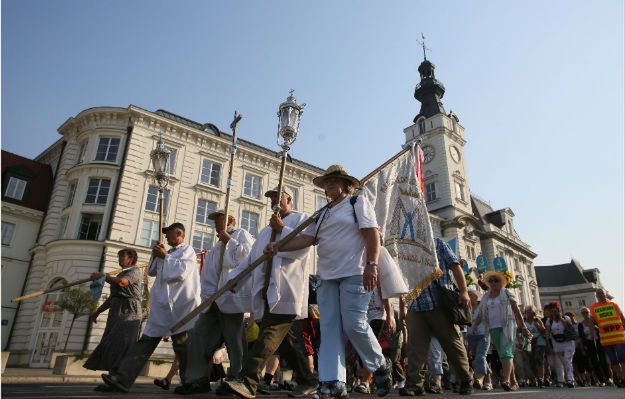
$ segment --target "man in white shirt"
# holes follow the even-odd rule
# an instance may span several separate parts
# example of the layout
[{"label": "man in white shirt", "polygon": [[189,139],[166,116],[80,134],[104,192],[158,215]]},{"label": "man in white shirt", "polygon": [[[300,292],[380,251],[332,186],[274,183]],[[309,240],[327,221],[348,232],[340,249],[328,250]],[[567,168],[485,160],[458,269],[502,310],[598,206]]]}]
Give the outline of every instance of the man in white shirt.
[{"label": "man in white shirt", "polygon": [[158,243],[153,247],[148,269],[148,275],[156,278],[150,292],[150,311],[143,334],[139,340],[126,355],[120,363],[120,367],[116,372],[109,374],[102,374],[102,379],[112,390],[128,392],[142,369],[164,336],[171,336],[173,349],[180,361],[180,372],[181,378],[185,377],[187,356],[186,345],[188,338],[187,331],[193,327],[195,319],[186,324],[178,330],[172,333],[170,329],[178,320],[181,316],[187,314],[200,304],[200,284],[195,252],[190,246],[184,243],[185,233],[184,225],[180,223],[175,223],[163,229],[162,233],[166,235],[167,243],[171,247],[168,252],[162,243]]},{"label": "man in white shirt", "polygon": [[[182,395],[209,392],[211,387],[208,378],[208,364],[211,360],[215,351],[225,342],[230,362],[230,366],[227,378],[236,378],[240,372],[247,345],[245,338],[244,313],[251,311],[251,295],[249,285],[240,284],[235,292],[226,292],[215,301],[210,308],[200,315],[190,335],[188,346],[187,371],[183,385],[176,388],[174,392]],[[229,215],[226,229],[225,210],[219,210],[207,216],[214,221],[219,240],[206,254],[204,266],[201,273],[201,298],[204,302],[228,281],[228,273],[248,255],[255,239],[244,229],[234,227],[236,223],[235,218]]]},{"label": "man in white shirt", "polygon": [[[309,368],[308,360],[296,340],[291,329],[294,320],[306,318],[308,313],[309,248],[297,251],[281,253],[273,258],[270,277],[266,280],[267,265],[257,267],[250,276],[241,283],[252,280],[252,293],[253,315],[260,325],[259,337],[246,357],[241,374],[242,379],[223,381],[237,396],[249,399],[255,397],[258,384],[261,380],[263,370],[269,358],[277,351],[293,371],[296,376],[297,390],[288,395],[294,397],[309,395],[316,391],[317,380]],[[284,190],[280,200],[280,211],[278,215],[273,215],[269,225],[260,232],[248,258],[229,274],[232,279],[236,276],[252,262],[263,255],[263,250],[270,241],[273,229],[280,231],[278,239],[288,234],[308,218],[305,214],[292,211],[292,196]],[[266,192],[265,196],[271,198],[272,208],[278,203],[278,188]]]}]

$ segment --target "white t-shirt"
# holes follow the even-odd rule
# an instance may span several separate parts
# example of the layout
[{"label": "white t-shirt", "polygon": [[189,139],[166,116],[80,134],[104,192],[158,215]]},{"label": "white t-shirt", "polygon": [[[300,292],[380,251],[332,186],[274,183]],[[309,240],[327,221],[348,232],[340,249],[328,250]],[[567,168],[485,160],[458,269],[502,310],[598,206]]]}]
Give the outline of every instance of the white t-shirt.
[{"label": "white t-shirt", "polygon": [[482,300],[486,300],[486,303],[488,314],[489,329],[491,329],[499,327],[503,327],[504,319],[504,314],[505,310],[501,299],[501,294],[506,295],[503,289],[498,296],[492,299],[488,294],[484,296]]},{"label": "white t-shirt", "polygon": [[[568,320],[570,324],[571,320],[568,316],[563,316],[560,321],[550,320],[547,322],[551,329],[551,335],[564,334],[565,325],[564,320]],[[552,339],[553,348],[554,352],[569,352],[575,350],[575,341],[573,340],[561,342],[558,342],[554,339]]]},{"label": "white t-shirt", "polygon": [[[323,212],[317,223],[309,226],[302,234],[315,237],[316,232],[318,241],[317,252],[318,256],[317,269],[319,277],[323,280],[335,279],[363,274],[366,259],[365,242],[359,229],[372,228],[378,228],[375,212],[369,201],[361,194],[352,208],[350,201],[351,196],[347,195],[342,201]],[[358,223],[354,219],[354,211],[355,211]]]}]

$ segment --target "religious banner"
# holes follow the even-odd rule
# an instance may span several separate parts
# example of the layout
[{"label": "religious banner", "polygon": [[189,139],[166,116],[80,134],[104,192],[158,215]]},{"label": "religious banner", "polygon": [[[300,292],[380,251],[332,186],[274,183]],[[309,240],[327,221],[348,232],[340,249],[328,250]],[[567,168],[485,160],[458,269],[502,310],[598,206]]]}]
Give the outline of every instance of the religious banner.
[{"label": "religious banner", "polygon": [[442,275],[442,271],[438,266],[432,229],[423,193],[416,175],[415,159],[412,151],[406,151],[392,162],[380,169],[378,173],[365,182],[360,195],[364,195],[371,203],[374,208],[383,239],[383,245],[398,264],[402,272],[404,281],[411,291],[403,297],[407,301],[413,300],[435,279]]}]

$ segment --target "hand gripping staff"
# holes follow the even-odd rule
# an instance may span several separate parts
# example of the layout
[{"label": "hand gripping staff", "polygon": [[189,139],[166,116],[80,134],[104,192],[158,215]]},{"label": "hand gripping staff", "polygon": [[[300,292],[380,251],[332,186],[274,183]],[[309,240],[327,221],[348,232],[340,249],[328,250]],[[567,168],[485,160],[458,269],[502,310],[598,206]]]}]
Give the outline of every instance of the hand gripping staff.
[{"label": "hand gripping staff", "polygon": [[[257,267],[262,264],[270,258],[268,254],[264,254],[247,267],[238,275],[226,283],[223,287],[218,290],[210,297],[172,327],[172,331],[176,331],[212,305],[216,299],[220,297],[225,292],[229,291],[233,288],[242,280],[246,277]],[[330,204],[329,203],[315,212],[310,218],[305,221],[286,236],[276,243],[275,247],[277,252],[285,245],[289,242],[308,226],[317,221]],[[402,150],[366,176],[361,180],[361,184],[363,184],[378,173],[381,170],[401,156],[406,152],[410,150],[410,146]]]}]

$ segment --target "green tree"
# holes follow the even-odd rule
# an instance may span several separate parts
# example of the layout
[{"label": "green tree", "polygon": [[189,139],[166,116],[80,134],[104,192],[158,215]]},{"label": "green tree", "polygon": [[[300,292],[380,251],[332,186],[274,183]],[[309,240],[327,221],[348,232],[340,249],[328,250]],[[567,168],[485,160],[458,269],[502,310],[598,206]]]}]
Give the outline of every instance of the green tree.
[{"label": "green tree", "polygon": [[65,343],[63,351],[66,352],[69,338],[76,318],[82,315],[88,315],[94,312],[97,307],[98,301],[94,300],[90,291],[79,288],[72,288],[64,291],[63,296],[58,305],[59,309],[63,311],[67,311],[72,314],[72,319]]}]

